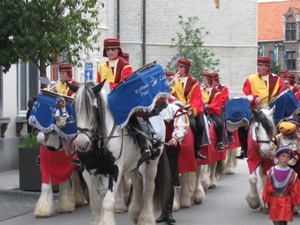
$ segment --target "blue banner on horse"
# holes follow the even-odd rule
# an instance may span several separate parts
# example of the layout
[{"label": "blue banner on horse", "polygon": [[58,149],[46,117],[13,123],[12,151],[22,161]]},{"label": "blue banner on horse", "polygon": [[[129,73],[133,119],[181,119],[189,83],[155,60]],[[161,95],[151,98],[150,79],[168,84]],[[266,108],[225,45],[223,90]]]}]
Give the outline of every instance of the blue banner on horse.
[{"label": "blue banner on horse", "polygon": [[66,127],[62,128],[58,128],[56,124],[55,115],[57,110],[56,103],[56,98],[47,96],[42,94],[39,94],[35,103],[32,109],[31,114],[28,121],[30,125],[45,133],[50,133],[48,132],[56,131],[58,135],[64,138],[68,139],[73,137],[77,132],[76,127],[76,123],[74,110],[72,105],[70,102],[66,102],[66,109],[68,113],[68,117],[66,121]]},{"label": "blue banner on horse", "polygon": [[170,97],[170,88],[163,69],[159,64],[158,64],[143,72],[137,74],[129,79],[126,80],[108,95],[108,103],[110,107],[116,122],[116,124],[122,128],[126,125],[131,115],[136,111],[142,110],[145,111],[150,111],[154,108],[156,100],[157,100],[161,97],[167,98]]},{"label": "blue banner on horse", "polygon": [[294,93],[290,90],[286,91],[285,91],[279,95],[276,99],[269,104],[270,108],[271,108],[274,106],[276,106],[275,111],[273,115],[274,122],[276,126],[277,126],[280,121],[291,116],[299,109],[300,105],[300,104]]}]

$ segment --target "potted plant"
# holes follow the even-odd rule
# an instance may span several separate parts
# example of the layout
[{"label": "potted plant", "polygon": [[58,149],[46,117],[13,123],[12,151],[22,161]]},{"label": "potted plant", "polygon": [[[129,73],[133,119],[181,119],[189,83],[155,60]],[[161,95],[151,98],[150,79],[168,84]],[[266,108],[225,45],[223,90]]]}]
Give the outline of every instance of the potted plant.
[{"label": "potted plant", "polygon": [[21,190],[32,191],[40,191],[41,187],[41,177],[40,168],[36,163],[36,159],[39,155],[39,144],[36,139],[37,134],[35,133],[27,133],[27,134],[21,137],[21,143],[19,146],[19,180],[20,188]]}]

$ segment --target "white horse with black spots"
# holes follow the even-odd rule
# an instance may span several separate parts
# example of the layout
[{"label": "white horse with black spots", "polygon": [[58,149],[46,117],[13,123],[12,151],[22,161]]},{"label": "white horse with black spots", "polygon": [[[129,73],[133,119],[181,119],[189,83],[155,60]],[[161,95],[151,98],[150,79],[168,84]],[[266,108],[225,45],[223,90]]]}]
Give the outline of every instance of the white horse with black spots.
[{"label": "white horse with black spots", "polygon": [[[145,175],[143,180],[143,175],[137,167],[140,156],[140,148],[127,127],[120,129],[116,127],[115,121],[109,106],[107,98],[107,93],[102,89],[104,82],[97,85],[91,82],[82,84],[79,88],[69,84],[70,89],[76,93],[74,103],[78,132],[73,141],[77,148],[77,153],[80,160],[86,169],[83,174],[89,189],[90,199],[90,207],[92,212],[91,225],[115,225],[114,210],[116,193],[123,174],[127,174],[129,177],[133,186],[133,194],[132,201],[129,208],[129,214],[133,222],[140,225],[151,225],[155,224],[154,209],[155,204],[162,207],[167,199],[167,194],[169,190],[167,179],[165,171],[168,171],[167,159],[163,151],[164,135],[165,129],[162,117],[160,125],[163,130],[161,137],[152,147],[157,150],[157,157],[148,162],[140,167]],[[104,198],[101,198],[99,188],[99,177],[104,176],[108,178],[108,188]],[[148,137],[146,142],[151,146],[150,142]]]}]

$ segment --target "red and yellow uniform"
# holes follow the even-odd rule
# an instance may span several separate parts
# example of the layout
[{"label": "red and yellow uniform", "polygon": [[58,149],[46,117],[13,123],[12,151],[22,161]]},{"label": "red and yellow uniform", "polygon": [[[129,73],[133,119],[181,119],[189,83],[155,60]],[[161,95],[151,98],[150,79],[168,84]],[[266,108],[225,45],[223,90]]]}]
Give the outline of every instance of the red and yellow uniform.
[{"label": "red and yellow uniform", "polygon": [[[76,96],[75,95],[75,93],[70,90],[69,89],[69,88],[66,83],[67,82],[60,82],[56,87],[56,92],[60,94],[65,95],[72,97]],[[71,78],[67,80],[69,84],[70,83],[74,85],[79,86],[80,84],[80,83],[76,81]]]},{"label": "red and yellow uniform", "polygon": [[181,77],[177,80],[175,82],[174,86],[171,87],[171,94],[177,98],[182,104],[190,106],[190,110],[192,110],[192,116],[195,117],[203,113],[204,107],[201,93],[200,86],[196,80],[189,74],[188,74],[183,77]]},{"label": "red and yellow uniform", "polygon": [[[100,65],[97,71],[97,82],[99,83],[105,79],[110,85],[111,90],[130,75],[133,73],[132,67],[131,66],[128,61],[124,60],[124,58],[122,58],[123,54],[120,44],[120,40],[117,38],[108,38],[104,40],[103,56],[109,58],[109,60],[105,62]],[[111,51],[116,52],[112,55],[111,56]]]},{"label": "red and yellow uniform", "polygon": [[[243,87],[243,92],[247,99],[251,101],[251,108],[256,109],[260,107],[265,107],[269,105],[269,103],[276,99],[278,96],[283,90],[283,82],[281,78],[276,75],[271,73],[267,75],[263,76],[261,76],[257,73],[250,75],[246,80]],[[254,101],[258,96],[261,100],[261,102],[260,106],[257,106]]]},{"label": "red and yellow uniform", "polygon": [[102,80],[106,79],[107,80],[105,81],[110,83],[111,90],[113,88],[119,83],[125,79],[130,75],[134,72],[133,71],[131,65],[121,57],[117,57],[117,58],[113,60],[109,60],[100,65],[97,72],[97,81],[99,84]]},{"label": "red and yellow uniform", "polygon": [[216,88],[214,87],[210,87],[212,88],[203,88],[202,91],[202,95],[205,106],[208,108],[208,112],[210,115],[214,114],[220,116],[221,114],[222,107],[223,107],[221,95],[220,91]]}]

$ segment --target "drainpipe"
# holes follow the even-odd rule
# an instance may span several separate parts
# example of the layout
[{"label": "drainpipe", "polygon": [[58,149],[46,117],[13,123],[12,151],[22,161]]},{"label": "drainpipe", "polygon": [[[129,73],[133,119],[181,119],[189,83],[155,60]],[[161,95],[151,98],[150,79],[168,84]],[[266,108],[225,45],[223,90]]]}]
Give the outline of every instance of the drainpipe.
[{"label": "drainpipe", "polygon": [[117,0],[117,38],[121,39],[120,38],[120,0]]},{"label": "drainpipe", "polygon": [[147,64],[146,63],[146,0],[143,0],[143,17],[142,34],[142,58],[143,56],[142,61],[143,65]]}]

